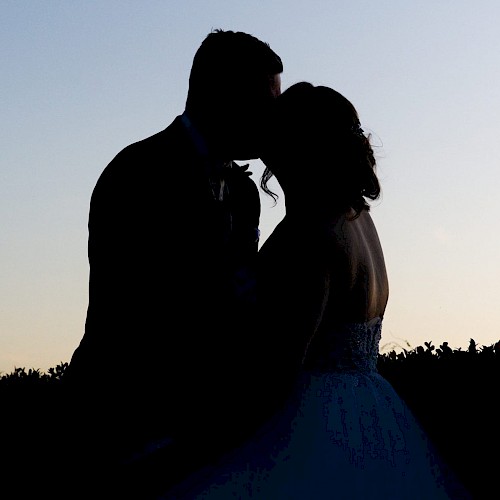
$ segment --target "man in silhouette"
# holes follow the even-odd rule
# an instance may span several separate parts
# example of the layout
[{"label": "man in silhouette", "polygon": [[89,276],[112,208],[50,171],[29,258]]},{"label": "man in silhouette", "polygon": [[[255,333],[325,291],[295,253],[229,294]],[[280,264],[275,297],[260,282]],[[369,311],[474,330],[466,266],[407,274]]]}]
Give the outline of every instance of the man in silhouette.
[{"label": "man in silhouette", "polygon": [[257,359],[264,343],[255,327],[255,264],[258,247],[260,204],[258,190],[246,168],[232,161],[259,158],[268,115],[274,99],[280,92],[281,59],[267,44],[247,33],[215,30],[206,37],[195,54],[190,75],[185,111],[163,130],[120,151],[102,172],[92,193],[88,225],[89,299],[84,335],[72,358],[64,377],[77,423],[75,432],[91,455],[133,462],[151,454],[150,450],[165,447],[173,458],[169,466],[171,474],[206,460],[208,451],[214,456],[239,442],[265,416],[265,404],[261,391],[269,369]]}]

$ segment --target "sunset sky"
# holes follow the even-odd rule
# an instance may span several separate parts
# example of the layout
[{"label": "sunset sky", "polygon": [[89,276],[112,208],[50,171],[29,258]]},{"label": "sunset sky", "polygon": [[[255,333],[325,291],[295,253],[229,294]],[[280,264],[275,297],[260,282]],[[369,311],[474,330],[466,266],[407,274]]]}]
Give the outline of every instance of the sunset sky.
[{"label": "sunset sky", "polygon": [[[500,189],[500,1],[431,0],[413,1],[260,0],[70,1],[43,1],[3,0],[0,4],[1,119],[0,152],[0,373],[10,372],[16,367],[47,369],[69,360],[83,335],[88,293],[87,220],[91,192],[102,170],[121,149],[166,127],[184,109],[189,71],[196,48],[213,28],[246,31],[269,43],[283,60],[282,89],[302,80],[335,88],[356,105],[364,130],[373,134],[383,195],[371,208],[384,249],[390,281],[390,297],[384,322],[381,350],[448,341],[451,347],[467,349],[470,338],[487,347],[500,339],[500,323],[496,317],[500,295],[500,246],[498,196]],[[284,214],[283,195],[275,208],[270,197],[262,194],[261,234],[263,242]],[[264,165],[258,159],[250,163],[257,183]]]}]

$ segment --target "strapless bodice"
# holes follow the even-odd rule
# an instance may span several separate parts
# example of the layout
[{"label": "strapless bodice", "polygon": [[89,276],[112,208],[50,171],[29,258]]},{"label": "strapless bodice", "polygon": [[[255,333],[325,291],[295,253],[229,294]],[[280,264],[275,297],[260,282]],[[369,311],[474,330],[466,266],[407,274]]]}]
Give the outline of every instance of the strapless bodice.
[{"label": "strapless bodice", "polygon": [[367,322],[351,323],[340,323],[328,329],[320,329],[309,345],[304,361],[304,370],[318,372],[341,371],[353,371],[368,372],[377,370],[377,364],[381,334],[382,318],[377,317]]}]

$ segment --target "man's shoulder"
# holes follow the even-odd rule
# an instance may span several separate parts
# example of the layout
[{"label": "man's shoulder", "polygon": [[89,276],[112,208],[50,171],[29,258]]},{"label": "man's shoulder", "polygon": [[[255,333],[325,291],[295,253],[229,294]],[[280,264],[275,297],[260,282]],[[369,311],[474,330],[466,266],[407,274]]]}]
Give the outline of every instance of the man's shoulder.
[{"label": "man's shoulder", "polygon": [[147,182],[153,175],[163,175],[164,169],[159,169],[157,165],[163,165],[179,156],[180,152],[186,149],[181,122],[177,118],[164,129],[152,135],[125,146],[114,156],[101,173],[93,191],[105,189],[107,193],[110,188],[118,190],[128,187],[133,188],[142,182]]},{"label": "man's shoulder", "polygon": [[178,116],[172,122],[172,123],[162,130],[155,133],[147,137],[132,143],[123,148],[116,156],[115,159],[120,159],[124,157],[151,153],[153,154],[159,150],[167,148],[178,144],[183,135],[183,128]]},{"label": "man's shoulder", "polygon": [[164,129],[145,138],[129,144],[122,149],[113,157],[102,173],[106,176],[116,177],[116,175],[123,176],[129,171],[133,177],[136,177],[139,169],[145,174],[148,169],[156,169],[156,165],[168,163],[182,154],[186,154],[189,149],[189,144],[186,139],[180,120],[176,117],[171,124]]}]

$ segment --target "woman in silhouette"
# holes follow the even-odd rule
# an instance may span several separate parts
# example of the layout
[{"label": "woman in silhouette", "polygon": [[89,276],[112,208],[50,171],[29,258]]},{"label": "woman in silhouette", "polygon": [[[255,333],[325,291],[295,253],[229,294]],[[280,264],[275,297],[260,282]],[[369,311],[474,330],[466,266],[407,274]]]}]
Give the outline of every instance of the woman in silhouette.
[{"label": "woman in silhouette", "polygon": [[[273,196],[266,183],[274,174],[285,194],[286,214],[259,251],[258,297],[263,327],[267,329],[273,346],[281,345],[281,357],[275,347],[276,365],[283,373],[282,393],[287,395],[286,402],[244,447],[229,454],[222,462],[198,472],[164,498],[232,499],[237,498],[317,500],[328,499],[407,499],[469,498],[468,494],[441,458],[409,409],[387,380],[377,372],[377,363],[383,318],[390,293],[384,257],[375,225],[370,215],[370,202],[380,197],[380,186],[375,170],[376,162],[369,135],[362,130],[357,111],[347,99],[333,89],[302,82],[289,87],[277,100],[273,126],[274,133],[263,158],[266,167],[260,186]],[[290,389],[286,378],[293,381]]]}]

